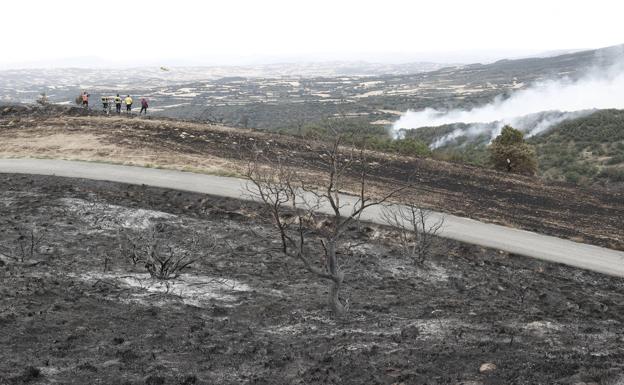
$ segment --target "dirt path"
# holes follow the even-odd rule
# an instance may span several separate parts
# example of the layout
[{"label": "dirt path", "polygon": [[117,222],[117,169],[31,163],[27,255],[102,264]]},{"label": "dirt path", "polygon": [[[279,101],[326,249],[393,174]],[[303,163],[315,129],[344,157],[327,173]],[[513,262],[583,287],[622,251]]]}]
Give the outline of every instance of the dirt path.
[{"label": "dirt path", "polygon": [[[484,223],[443,213],[434,213],[429,220],[436,221],[440,218],[444,219],[445,224],[439,235],[451,239],[535,258],[569,265],[616,276],[624,276],[624,252],[616,251],[497,225]],[[106,164],[50,160],[24,159],[0,160],[0,172],[51,175],[138,184],[182,190],[238,199],[248,199],[244,180],[235,178],[190,173],[168,170],[162,170]],[[373,207],[363,213],[362,219],[380,224],[384,223],[379,207]],[[345,210],[356,201],[352,197],[342,196],[342,203],[346,205]],[[318,210],[325,213],[331,213],[331,208],[326,204]]]}]

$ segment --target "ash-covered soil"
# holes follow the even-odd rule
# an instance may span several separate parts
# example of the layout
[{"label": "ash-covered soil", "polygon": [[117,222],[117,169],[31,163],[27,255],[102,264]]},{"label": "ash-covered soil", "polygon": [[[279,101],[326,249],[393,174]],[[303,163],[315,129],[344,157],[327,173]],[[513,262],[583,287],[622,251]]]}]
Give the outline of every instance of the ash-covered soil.
[{"label": "ash-covered soil", "polygon": [[[57,112],[41,116],[27,110],[9,110],[0,119],[0,156],[32,156],[116,162],[159,167],[181,168],[186,170],[226,174],[240,173],[255,148],[261,148],[267,157],[284,156],[292,165],[320,175],[326,171],[321,156],[323,144],[310,140],[262,132],[172,120],[107,117],[76,117]],[[622,192],[596,188],[584,188],[561,183],[548,183],[535,178],[513,175],[480,168],[426,159],[371,153],[369,157],[370,165],[370,182],[378,191],[393,189],[409,180],[414,182],[419,192],[415,199],[421,206],[453,214],[538,232],[624,251],[624,196]]]},{"label": "ash-covered soil", "polygon": [[[1,174],[0,185],[0,384],[502,384],[620,384],[624,379],[624,280],[444,240],[437,241],[434,256],[423,266],[415,266],[398,254],[391,230],[366,225],[350,228],[340,260],[348,266],[345,295],[351,309],[345,319],[332,318],[325,305],[326,286],[295,263],[269,251],[274,245],[273,231],[252,203],[154,188],[61,178]],[[191,233],[216,241],[217,247],[193,263],[179,278],[165,282],[151,280],[142,265],[134,265],[122,246],[124,237],[143,233],[154,227],[166,234],[174,250],[189,249]],[[484,362],[496,365],[495,370],[479,373]]]}]

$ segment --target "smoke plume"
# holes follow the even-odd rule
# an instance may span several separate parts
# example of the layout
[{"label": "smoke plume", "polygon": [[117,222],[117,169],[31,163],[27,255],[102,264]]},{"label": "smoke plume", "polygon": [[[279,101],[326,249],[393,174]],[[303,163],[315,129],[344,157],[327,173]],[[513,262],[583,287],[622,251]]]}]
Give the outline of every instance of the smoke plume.
[{"label": "smoke plume", "polygon": [[606,69],[593,69],[577,80],[563,79],[546,81],[534,84],[528,88],[513,93],[509,98],[497,97],[489,104],[467,110],[458,110],[442,111],[430,108],[419,111],[407,111],[393,126],[394,137],[402,137],[402,129],[414,129],[422,127],[432,127],[455,123],[465,123],[470,125],[466,128],[459,128],[433,142],[430,147],[436,148],[446,144],[461,136],[473,137],[479,135],[489,134],[491,138],[495,138],[506,123],[526,132],[526,136],[532,136],[545,131],[559,122],[587,114],[595,109],[624,108],[624,65],[618,64]]}]

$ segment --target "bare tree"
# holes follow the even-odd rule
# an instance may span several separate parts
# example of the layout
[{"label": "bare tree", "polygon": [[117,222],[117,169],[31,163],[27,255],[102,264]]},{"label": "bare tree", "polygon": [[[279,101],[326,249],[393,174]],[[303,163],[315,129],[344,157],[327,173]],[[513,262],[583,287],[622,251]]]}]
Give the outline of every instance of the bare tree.
[{"label": "bare tree", "polygon": [[395,228],[398,233],[400,248],[404,256],[410,258],[414,263],[422,265],[430,254],[432,243],[436,234],[437,234],[444,224],[444,219],[433,220],[430,211],[419,208],[412,200],[401,205],[385,206],[382,211],[382,218],[385,223]]},{"label": "bare tree", "polygon": [[[340,291],[345,277],[343,264],[349,260],[339,261],[340,248],[344,246],[341,241],[350,224],[356,221],[365,209],[385,202],[394,196],[405,187],[400,187],[374,197],[369,191],[366,160],[364,151],[341,147],[344,137],[334,129],[334,140],[325,146],[319,155],[324,170],[322,180],[310,184],[300,169],[287,163],[287,158],[283,156],[271,157],[262,150],[255,148],[255,156],[249,163],[246,175],[249,181],[247,188],[253,198],[263,203],[279,235],[281,253],[294,260],[300,261],[309,272],[329,283],[329,305],[334,314],[338,316],[344,315],[347,309],[340,297]],[[340,192],[347,182],[357,188],[358,194],[354,197],[347,197]],[[327,214],[319,214],[323,210]]]}]

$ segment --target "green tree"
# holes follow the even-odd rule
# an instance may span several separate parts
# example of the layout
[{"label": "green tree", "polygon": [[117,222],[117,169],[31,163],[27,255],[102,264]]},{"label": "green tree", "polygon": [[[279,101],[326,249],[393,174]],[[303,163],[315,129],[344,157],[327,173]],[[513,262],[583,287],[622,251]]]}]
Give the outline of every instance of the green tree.
[{"label": "green tree", "polygon": [[489,147],[490,161],[495,169],[522,174],[534,175],[537,170],[537,157],[534,148],[524,141],[524,134],[508,125],[502,128],[501,134],[494,139]]}]

